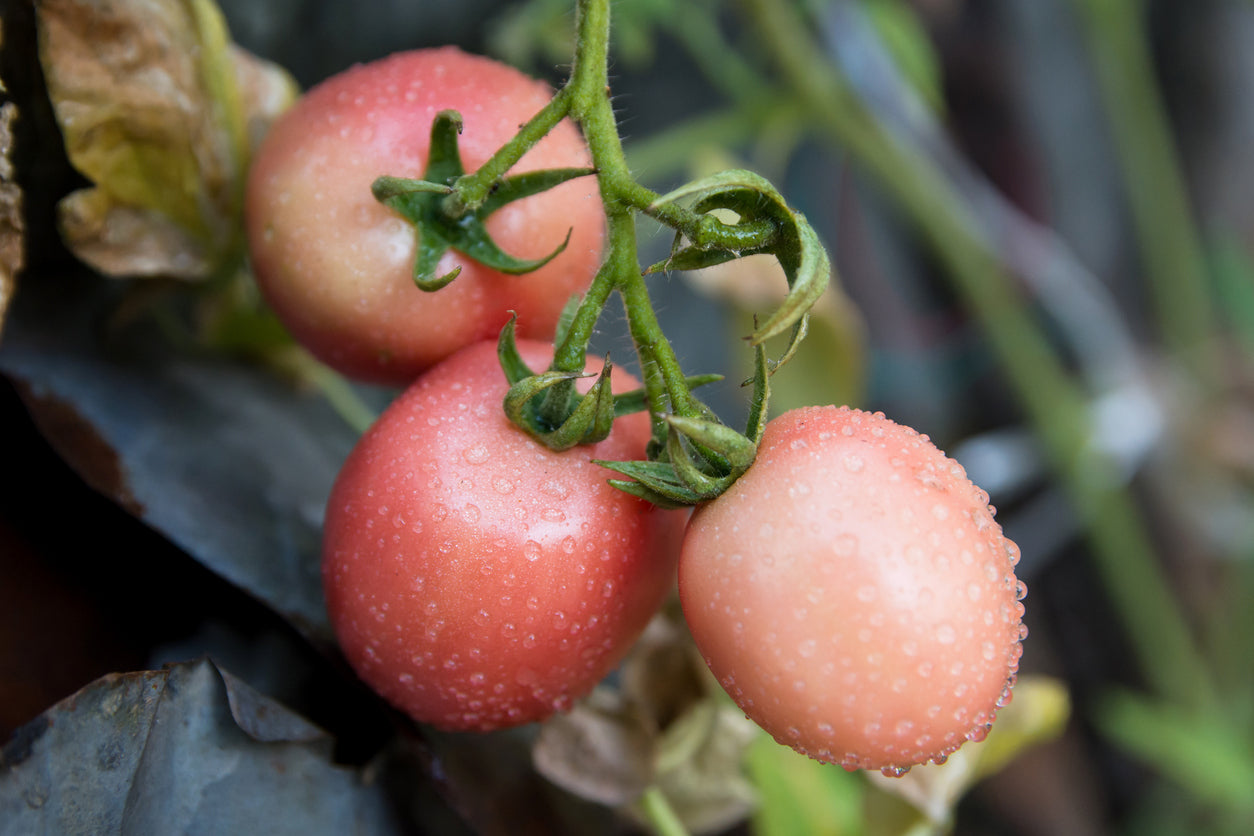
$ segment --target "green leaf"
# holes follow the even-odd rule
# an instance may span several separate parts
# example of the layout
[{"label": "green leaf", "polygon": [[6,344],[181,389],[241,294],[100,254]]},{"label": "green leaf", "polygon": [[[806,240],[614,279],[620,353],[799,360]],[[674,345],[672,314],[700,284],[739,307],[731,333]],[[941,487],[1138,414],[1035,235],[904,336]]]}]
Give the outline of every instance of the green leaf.
[{"label": "green leaf", "polygon": [[747,751],[745,764],[759,797],[759,803],[752,820],[754,836],[796,836],[801,833],[819,836],[853,836],[864,833],[863,818],[863,800],[865,784],[860,777],[835,766],[820,763],[798,753],[763,734]]},{"label": "green leaf", "polygon": [[1241,812],[1254,812],[1254,745],[1242,735],[1234,735],[1231,726],[1222,716],[1192,714],[1172,704],[1127,692],[1116,691],[1101,698],[1095,717],[1100,730],[1131,754],[1188,790],[1198,798]]},{"label": "green leaf", "polygon": [[49,94],[71,164],[93,184],[64,198],[59,207],[63,239],[76,255],[102,273],[118,276],[157,276],[206,279],[242,253],[242,193],[253,140],[249,130],[264,127],[296,97],[296,85],[281,68],[254,58],[232,44],[221,13],[210,0],[96,3],[67,1],[36,3],[40,58]]}]

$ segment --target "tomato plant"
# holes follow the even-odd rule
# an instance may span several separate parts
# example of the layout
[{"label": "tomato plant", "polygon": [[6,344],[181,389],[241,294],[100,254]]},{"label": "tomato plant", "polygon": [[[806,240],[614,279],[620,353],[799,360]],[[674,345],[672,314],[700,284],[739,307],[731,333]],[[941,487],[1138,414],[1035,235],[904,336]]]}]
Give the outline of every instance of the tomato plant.
[{"label": "tomato plant", "polygon": [[877,415],[847,408],[821,407],[793,410],[767,423],[755,464],[722,496],[696,511],[685,536],[679,570],[681,601],[696,642],[716,676],[745,712],[779,740],[813,757],[853,768],[882,768],[891,772],[930,760],[940,761],[967,739],[981,739],[1000,705],[1008,700],[1021,652],[1022,585],[1014,577],[1018,548],[1001,533],[985,494],[969,481],[960,465],[940,452],[925,436]]},{"label": "tomato plant", "polygon": [[[642,414],[623,416],[603,442],[559,453],[547,450],[508,421],[500,406],[507,387],[493,342],[466,348],[423,375],[389,407],[353,450],[333,487],[325,520],[323,573],[329,613],[345,655],[361,677],[387,699],[417,719],[443,728],[485,730],[541,719],[590,690],[622,656],[672,586],[684,513],[665,511],[610,487],[592,458],[641,456],[649,436],[649,420]],[[551,347],[520,340],[519,350],[526,361],[547,361]],[[615,370],[614,388],[631,389],[636,382]]]},{"label": "tomato plant", "polygon": [[[549,339],[566,298],[586,288],[600,264],[605,219],[594,178],[582,178],[499,208],[486,220],[487,231],[503,251],[520,258],[539,259],[553,253],[570,236],[565,250],[538,270],[509,276],[451,249],[439,260],[441,273],[462,269],[458,280],[438,293],[421,293],[414,286],[415,228],[372,194],[371,185],[379,176],[420,177],[427,168],[433,120],[444,109],[461,113],[460,155],[467,170],[474,170],[552,98],[548,87],[505,65],[449,47],[406,52],[352,68],[314,87],[275,123],[257,153],[247,183],[245,220],[254,272],[269,303],[296,338],[325,363],[354,378],[402,385],[461,347],[496,335],[513,309],[521,336]],[[526,153],[513,171],[589,166],[590,160],[585,143],[572,122],[563,121]]]}]

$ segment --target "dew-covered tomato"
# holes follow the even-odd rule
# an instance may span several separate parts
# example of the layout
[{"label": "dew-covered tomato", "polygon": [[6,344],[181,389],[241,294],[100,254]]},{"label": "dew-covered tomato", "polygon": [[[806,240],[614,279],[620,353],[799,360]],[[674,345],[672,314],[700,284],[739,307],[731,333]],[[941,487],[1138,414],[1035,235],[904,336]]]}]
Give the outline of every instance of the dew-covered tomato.
[{"label": "dew-covered tomato", "polygon": [[[326,511],[322,572],[330,617],[343,651],[359,675],[386,699],[421,722],[447,729],[489,730],[542,719],[588,692],[620,659],[672,587],[685,513],[665,511],[610,487],[607,471],[590,460],[642,458],[650,431],[645,413],[619,418],[605,441],[559,453],[546,449],[507,421],[501,405],[507,387],[496,357],[494,342],[468,347],[423,375],[393,403],[354,448],[336,481]],[[552,347],[520,340],[522,354],[535,369],[549,362]],[[612,380],[616,392],[637,387],[634,380],[616,370]]]},{"label": "dew-covered tomato", "polygon": [[[440,263],[439,276],[461,265],[459,278],[436,293],[425,293],[414,286],[415,228],[373,197],[370,186],[379,175],[420,178],[426,168],[432,123],[438,111],[459,110],[464,126],[459,139],[464,169],[474,171],[551,98],[551,89],[505,65],[449,47],[406,52],[352,68],[310,89],[269,131],[249,169],[245,215],[253,268],[265,297],[296,338],[321,360],[353,378],[405,385],[425,369],[469,343],[494,337],[514,310],[520,336],[549,339],[562,306],[573,292],[585,290],[599,265],[605,221],[595,178],[583,177],[503,207],[488,218],[487,229],[502,250],[514,257],[533,259],[549,255],[571,232],[568,248],[541,269],[515,277],[496,272],[450,249]],[[524,156],[511,172],[590,166],[590,155],[574,124],[564,121]]]},{"label": "dew-covered tomato", "polygon": [[745,712],[778,740],[814,758],[852,768],[877,768],[894,775],[913,764],[943,760],[966,739],[982,739],[999,706],[1008,701],[1021,654],[1023,588],[1013,573],[1019,552],[994,520],[987,495],[924,436],[876,414],[846,408],[816,407],[790,411],[768,423],[755,464],[728,492],[696,511],[686,534],[679,566],[680,596],[694,639],[714,674]]}]

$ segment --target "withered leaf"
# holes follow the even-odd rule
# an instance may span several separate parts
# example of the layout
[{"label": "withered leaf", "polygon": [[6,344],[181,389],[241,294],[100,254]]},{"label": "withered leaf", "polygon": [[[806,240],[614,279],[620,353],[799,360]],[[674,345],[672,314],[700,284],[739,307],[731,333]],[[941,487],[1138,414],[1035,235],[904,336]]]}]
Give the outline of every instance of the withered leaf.
[{"label": "withered leaf", "polygon": [[556,715],[544,723],[533,749],[533,761],[538,771],[554,783],[582,798],[613,806],[627,804],[640,798],[652,779],[653,738],[614,691],[600,687],[568,713]]},{"label": "withered leaf", "polygon": [[12,124],[17,115],[16,105],[6,101],[0,108],[0,333],[2,333],[5,314],[16,287],[16,278],[24,263],[24,225],[22,211],[22,191],[14,180],[14,169],[11,161],[12,141]]},{"label": "withered leaf", "polygon": [[114,276],[155,276],[202,279],[235,257],[242,247],[241,196],[251,148],[270,120],[295,96],[295,85],[283,70],[248,56],[232,45],[221,13],[211,0],[42,0],[36,4],[40,55],[49,93],[71,163],[95,185],[68,195],[61,204],[62,234],[71,251],[99,271]]}]

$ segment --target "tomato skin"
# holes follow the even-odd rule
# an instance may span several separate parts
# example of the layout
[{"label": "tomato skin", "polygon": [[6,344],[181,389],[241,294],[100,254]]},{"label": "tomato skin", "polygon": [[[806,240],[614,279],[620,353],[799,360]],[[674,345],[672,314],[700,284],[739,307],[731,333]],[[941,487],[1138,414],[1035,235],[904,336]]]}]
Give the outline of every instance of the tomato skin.
[{"label": "tomato skin", "polygon": [[[519,336],[549,339],[568,296],[586,289],[599,266],[604,232],[604,214],[595,177],[580,178],[497,210],[486,226],[503,251],[521,258],[540,258],[554,251],[571,232],[568,248],[540,270],[518,276],[503,275],[451,250],[440,263],[440,275],[462,265],[460,276],[438,292],[426,293],[414,287],[415,230],[397,214],[374,199],[370,185],[380,174],[420,178],[426,167],[432,121],[440,110],[458,109],[464,120],[459,146],[466,171],[474,171],[552,98],[550,88],[503,64],[449,47],[405,52],[347,70],[312,88],[271,127],[250,167],[245,203],[245,222],[253,268],[264,296],[294,336],[321,360],[354,379],[401,385],[461,347],[495,336],[514,310]],[[592,165],[586,146],[574,125],[566,120],[525,155],[511,172]]]},{"label": "tomato skin", "polygon": [[713,673],[746,713],[778,740],[814,758],[852,768],[898,769],[933,759],[942,760],[966,739],[980,739],[1009,694],[1021,653],[1021,589],[1012,570],[1019,552],[994,521],[984,493],[970,483],[961,467],[915,431],[875,415],[847,408],[814,407],[790,411],[768,423],[754,465],[723,495],[696,511],[685,536],[679,567],[680,597],[694,637]]},{"label": "tomato skin", "polygon": [[[542,719],[588,692],[620,659],[671,589],[686,512],[666,512],[608,486],[609,472],[591,462],[593,458],[641,458],[651,430],[646,414],[619,418],[606,441],[558,453],[545,449],[507,421],[500,406],[507,387],[492,342],[466,348],[422,376],[388,408],[352,451],[332,489],[324,529],[323,576],[330,618],[345,655],[364,681],[416,720],[450,730],[490,730]],[[522,354],[535,369],[551,358],[551,346],[520,340]],[[617,392],[637,387],[629,375],[615,371],[612,381]]]}]

